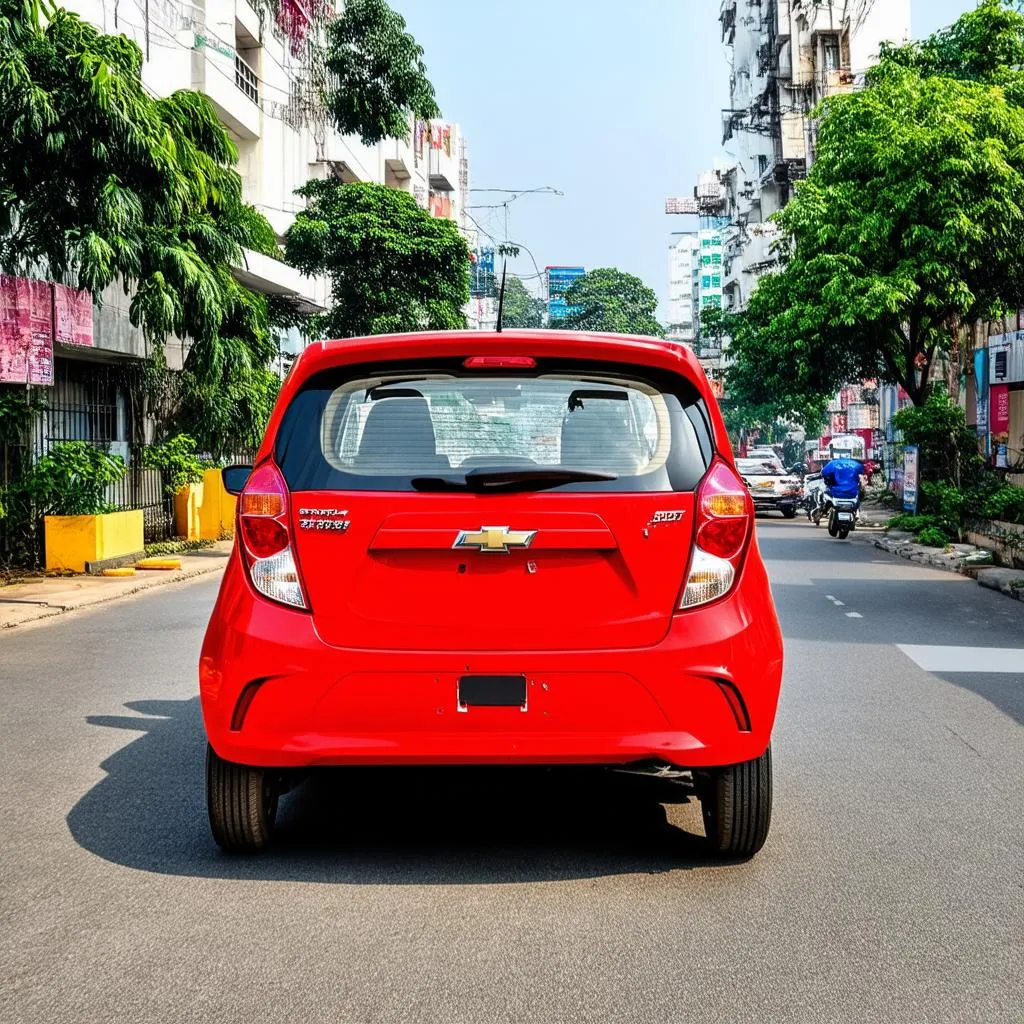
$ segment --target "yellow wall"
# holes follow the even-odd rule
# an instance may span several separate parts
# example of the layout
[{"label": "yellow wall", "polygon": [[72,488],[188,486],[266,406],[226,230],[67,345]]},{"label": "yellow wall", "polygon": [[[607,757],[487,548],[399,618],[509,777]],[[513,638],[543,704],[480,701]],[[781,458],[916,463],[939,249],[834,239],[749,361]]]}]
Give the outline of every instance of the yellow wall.
[{"label": "yellow wall", "polygon": [[175,513],[176,535],[187,540],[197,540],[201,538],[201,509],[205,486],[201,483],[184,486],[175,496]]},{"label": "yellow wall", "polygon": [[86,562],[98,561],[136,554],[144,550],[144,520],[142,510],[131,510],[95,516],[45,516],[45,541],[46,569],[51,570],[67,570],[84,573]]},{"label": "yellow wall", "polygon": [[202,503],[199,510],[200,520],[200,534],[202,539],[214,540],[233,535],[235,522],[235,512],[236,498],[225,490],[220,469],[206,470],[204,475]]}]

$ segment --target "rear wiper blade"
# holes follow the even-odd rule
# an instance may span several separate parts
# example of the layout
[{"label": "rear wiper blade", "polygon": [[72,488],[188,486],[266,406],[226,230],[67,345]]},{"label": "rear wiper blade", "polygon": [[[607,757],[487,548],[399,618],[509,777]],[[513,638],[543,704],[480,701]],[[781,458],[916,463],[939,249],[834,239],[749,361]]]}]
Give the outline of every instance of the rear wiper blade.
[{"label": "rear wiper blade", "polygon": [[437,492],[452,491],[468,491],[482,493],[523,491],[547,489],[574,482],[606,482],[618,479],[615,473],[569,469],[552,467],[518,468],[479,468],[468,471],[461,478],[435,477],[415,477],[410,482],[416,490]]}]

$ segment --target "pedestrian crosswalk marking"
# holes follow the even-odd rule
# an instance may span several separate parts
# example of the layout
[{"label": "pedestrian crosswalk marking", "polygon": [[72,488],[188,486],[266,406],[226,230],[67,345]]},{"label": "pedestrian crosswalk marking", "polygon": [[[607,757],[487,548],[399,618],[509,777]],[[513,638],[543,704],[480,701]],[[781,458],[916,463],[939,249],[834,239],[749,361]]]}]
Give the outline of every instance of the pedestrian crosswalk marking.
[{"label": "pedestrian crosswalk marking", "polygon": [[1024,674],[1024,649],[919,645],[896,645],[899,649],[925,671],[941,673],[971,673]]}]

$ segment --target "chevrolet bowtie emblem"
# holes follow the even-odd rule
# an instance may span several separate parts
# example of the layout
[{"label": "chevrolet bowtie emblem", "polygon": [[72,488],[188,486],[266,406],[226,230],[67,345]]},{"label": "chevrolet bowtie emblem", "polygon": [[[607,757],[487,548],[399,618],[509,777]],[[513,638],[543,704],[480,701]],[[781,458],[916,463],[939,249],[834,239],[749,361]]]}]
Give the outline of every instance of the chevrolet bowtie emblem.
[{"label": "chevrolet bowtie emblem", "polygon": [[478,532],[461,531],[453,544],[453,549],[474,548],[482,552],[508,553],[511,548],[524,548],[529,547],[537,531],[512,531],[506,526],[484,526]]}]

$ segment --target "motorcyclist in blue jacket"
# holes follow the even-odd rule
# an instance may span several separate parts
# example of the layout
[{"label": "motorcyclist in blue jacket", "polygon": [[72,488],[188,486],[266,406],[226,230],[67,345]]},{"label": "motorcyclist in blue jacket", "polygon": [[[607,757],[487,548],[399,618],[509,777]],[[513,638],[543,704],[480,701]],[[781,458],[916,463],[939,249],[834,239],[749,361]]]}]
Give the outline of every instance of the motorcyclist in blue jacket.
[{"label": "motorcyclist in blue jacket", "polygon": [[822,469],[822,477],[827,487],[827,491],[833,498],[842,499],[860,499],[860,478],[864,471],[862,464],[851,458],[841,457],[830,460]]}]

